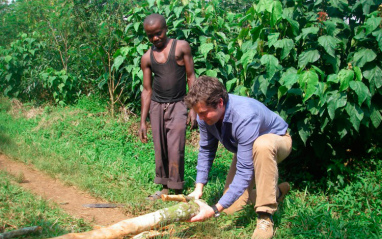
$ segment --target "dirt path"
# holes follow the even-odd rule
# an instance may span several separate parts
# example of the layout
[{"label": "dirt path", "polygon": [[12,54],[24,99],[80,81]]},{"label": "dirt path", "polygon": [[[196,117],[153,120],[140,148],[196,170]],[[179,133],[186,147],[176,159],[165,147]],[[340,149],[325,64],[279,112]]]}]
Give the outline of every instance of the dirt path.
[{"label": "dirt path", "polygon": [[131,217],[124,214],[120,208],[87,208],[83,207],[84,204],[107,203],[107,202],[93,197],[86,193],[77,189],[76,187],[64,185],[62,182],[52,178],[37,170],[31,165],[26,165],[22,163],[11,160],[4,155],[0,153],[0,170],[5,171],[16,176],[22,173],[24,176],[25,182],[18,184],[22,187],[36,195],[39,195],[48,201],[52,201],[58,204],[69,214],[78,218],[82,218],[86,221],[102,226],[107,226],[128,218]]}]

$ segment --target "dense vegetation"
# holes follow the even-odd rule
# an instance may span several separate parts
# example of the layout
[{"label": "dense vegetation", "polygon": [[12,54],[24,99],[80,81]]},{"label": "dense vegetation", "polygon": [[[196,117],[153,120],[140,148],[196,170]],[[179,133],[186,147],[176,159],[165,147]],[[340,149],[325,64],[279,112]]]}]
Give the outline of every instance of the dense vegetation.
[{"label": "dense vegetation", "polygon": [[[16,99],[0,98],[0,151],[13,159],[34,167],[68,184],[89,192],[95,196],[111,201],[125,204],[126,212],[137,216],[170,206],[171,203],[158,201],[153,204],[143,199],[160,186],[154,186],[154,155],[152,142],[141,144],[136,134],[139,118],[132,115],[120,115],[116,119],[107,114],[105,101],[91,97],[81,97],[77,104],[66,107],[36,107],[29,103],[23,104]],[[329,178],[326,181],[333,186],[330,190],[323,190],[319,182],[305,178],[303,172],[296,176],[301,181],[291,181],[292,189],[274,217],[277,232],[275,238],[291,239],[344,238],[382,238],[382,192],[380,184],[382,177],[382,161],[368,158],[368,164],[361,165],[353,173],[353,179],[344,186]],[[43,235],[34,235],[28,238],[45,238],[70,231],[87,230],[83,222],[74,220],[57,214],[58,210],[52,209],[52,204],[36,200],[21,190],[16,188],[12,183],[22,181],[22,174],[11,178],[0,172],[0,232],[27,226],[38,225],[44,228]],[[231,216],[223,215],[217,219],[211,219],[201,223],[176,223],[165,231],[172,231],[172,235],[157,238],[248,238],[252,235],[256,222],[256,216],[252,206],[248,205],[246,210]],[[221,196],[227,171],[230,165],[232,155],[219,148],[203,197],[209,204],[215,203]],[[195,136],[193,132],[188,131],[186,151],[186,168],[185,173],[186,187],[185,194],[190,193],[193,189],[198,147],[192,141]],[[289,180],[283,172],[280,180]],[[282,162],[280,169],[285,172],[285,166]]]},{"label": "dense vegetation", "polygon": [[358,159],[380,149],[381,143],[377,136],[381,134],[382,87],[382,9],[380,0],[316,0],[264,0],[208,1],[186,0],[151,0],[145,1],[109,0],[88,1],[78,0],[20,0],[13,3],[0,5],[1,26],[0,47],[0,90],[3,95],[41,104],[50,103],[64,105],[75,103],[83,95],[96,95],[108,100],[111,116],[118,109],[128,110],[139,114],[140,92],[142,85],[142,72],[140,68],[140,58],[150,46],[143,29],[142,22],[148,14],[156,12],[164,15],[168,22],[168,35],[175,38],[186,39],[192,46],[197,76],[203,74],[219,77],[230,92],[256,98],[281,115],[289,124],[294,143],[293,160],[289,160],[289,172],[300,171],[302,167],[310,175],[321,177],[325,173],[346,176],[348,170],[343,165],[358,163]]}]

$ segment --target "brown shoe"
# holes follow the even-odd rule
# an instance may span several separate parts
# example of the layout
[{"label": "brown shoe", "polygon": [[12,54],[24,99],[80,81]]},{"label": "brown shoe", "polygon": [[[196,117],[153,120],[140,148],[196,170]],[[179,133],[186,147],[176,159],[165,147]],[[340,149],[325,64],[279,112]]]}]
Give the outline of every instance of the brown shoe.
[{"label": "brown shoe", "polygon": [[273,232],[274,234],[273,227],[274,223],[273,222],[271,215],[266,213],[259,213],[258,216],[257,221],[257,225],[252,236],[252,239],[269,239],[273,237]]},{"label": "brown shoe", "polygon": [[277,202],[277,203],[281,203],[284,199],[286,195],[290,190],[290,186],[288,182],[283,182],[278,185]]}]

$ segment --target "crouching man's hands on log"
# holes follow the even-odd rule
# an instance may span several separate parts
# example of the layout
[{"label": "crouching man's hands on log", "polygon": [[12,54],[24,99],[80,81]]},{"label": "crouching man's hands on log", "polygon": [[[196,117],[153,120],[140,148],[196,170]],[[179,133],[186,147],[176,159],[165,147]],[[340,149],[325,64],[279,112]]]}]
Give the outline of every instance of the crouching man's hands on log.
[{"label": "crouching man's hands on log", "polygon": [[201,183],[197,183],[195,186],[195,188],[193,192],[188,195],[190,197],[192,197],[196,199],[200,199],[201,198],[203,193],[203,189],[204,185]]}]

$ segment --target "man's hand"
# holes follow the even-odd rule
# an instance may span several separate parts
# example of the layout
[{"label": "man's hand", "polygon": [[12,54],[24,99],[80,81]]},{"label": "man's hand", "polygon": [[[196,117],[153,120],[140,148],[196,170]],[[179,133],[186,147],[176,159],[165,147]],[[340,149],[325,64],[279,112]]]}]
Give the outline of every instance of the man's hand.
[{"label": "man's hand", "polygon": [[200,200],[195,200],[195,204],[196,203],[199,205],[200,209],[199,213],[195,216],[190,219],[190,222],[194,222],[203,221],[209,218],[214,216],[215,214],[214,210],[208,205]]},{"label": "man's hand", "polygon": [[202,192],[195,189],[195,190],[187,196],[192,197],[196,199],[200,199],[202,196]]},{"label": "man's hand", "polygon": [[188,124],[190,124],[190,129],[196,129],[197,127],[196,112],[192,109],[191,108],[188,114],[187,123]]},{"label": "man's hand", "polygon": [[200,183],[197,183],[193,192],[188,195],[188,196],[192,197],[196,199],[200,199],[202,197],[204,184]]},{"label": "man's hand", "polygon": [[145,123],[143,124],[141,124],[138,134],[139,134],[139,137],[142,143],[147,143],[147,127]]}]

